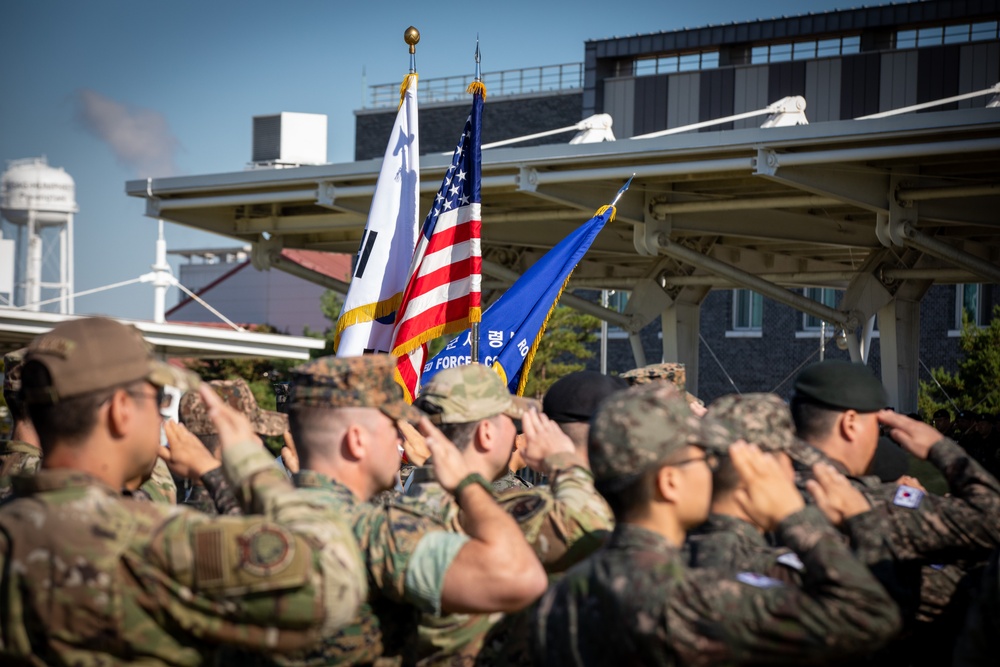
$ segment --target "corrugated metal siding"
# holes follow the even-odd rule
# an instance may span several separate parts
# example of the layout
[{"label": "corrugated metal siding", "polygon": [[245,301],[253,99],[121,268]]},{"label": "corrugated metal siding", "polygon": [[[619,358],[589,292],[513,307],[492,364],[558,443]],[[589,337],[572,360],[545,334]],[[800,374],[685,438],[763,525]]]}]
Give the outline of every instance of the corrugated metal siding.
[{"label": "corrugated metal siding", "polygon": [[[964,45],[960,48],[958,94],[973,92],[991,87],[1000,80],[1000,42]],[[958,108],[983,108],[993,97],[989,95],[965,100],[958,103]]]},{"label": "corrugated metal siding", "polygon": [[[734,83],[734,98],[733,113],[737,114],[764,108],[772,101],[767,99],[768,89],[768,74],[769,70],[767,64],[735,68]],[[763,118],[751,118],[738,121],[733,124],[735,129],[758,127],[763,122]]]},{"label": "corrugated metal siding", "polygon": [[918,63],[917,52],[913,50],[885,53],[881,56],[879,111],[886,111],[916,104],[917,90]]},{"label": "corrugated metal siding", "polygon": [[[635,78],[634,110],[633,121],[633,135],[639,135],[665,129],[667,125],[669,100],[668,89],[668,75],[654,75]],[[605,104],[608,102],[606,94]]]},{"label": "corrugated metal siding", "polygon": [[667,98],[667,115],[666,124],[659,129],[672,128],[699,122],[700,86],[700,73],[685,73],[671,75],[669,79],[669,92]]},{"label": "corrugated metal siding", "polygon": [[627,138],[633,136],[635,99],[635,78],[609,79],[605,81],[604,93],[605,97],[604,112],[610,114],[613,119],[613,131],[617,139]]},{"label": "corrugated metal siding", "polygon": [[[935,47],[918,50],[917,103],[923,103],[957,95],[958,91],[960,45],[943,45]],[[931,112],[956,109],[958,104],[953,103],[946,105],[939,106],[926,110]]]},{"label": "corrugated metal siding", "polygon": [[804,96],[806,92],[806,62],[791,62],[773,63],[769,65],[768,90],[768,97],[769,103],[787,96],[800,95]]},{"label": "corrugated metal siding", "polygon": [[[734,70],[730,68],[725,69],[707,70],[701,72],[699,99],[699,121],[706,121],[733,115],[734,111]],[[702,131],[716,131],[733,129],[733,122],[717,125],[702,129]]]},{"label": "corrugated metal siding", "polygon": [[841,63],[841,119],[850,119],[879,112],[881,56],[877,53],[852,55],[843,57]]},{"label": "corrugated metal siding", "polygon": [[[810,122],[822,122],[840,119],[840,100],[841,62],[839,57],[806,62],[806,87],[805,98],[807,103],[806,116]],[[768,103],[776,101],[771,99]]]}]

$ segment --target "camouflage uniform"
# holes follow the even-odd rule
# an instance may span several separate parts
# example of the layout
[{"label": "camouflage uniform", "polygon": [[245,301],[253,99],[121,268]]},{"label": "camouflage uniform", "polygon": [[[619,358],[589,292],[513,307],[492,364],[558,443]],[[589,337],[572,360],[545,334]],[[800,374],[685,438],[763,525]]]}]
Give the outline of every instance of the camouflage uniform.
[{"label": "camouflage uniform", "polygon": [[983,574],[980,586],[971,604],[964,628],[957,641],[953,663],[954,667],[987,667],[995,664],[1000,647],[1000,551],[996,551]]},{"label": "camouflage uniform", "polygon": [[[422,615],[432,624],[439,617],[444,576],[453,559],[469,538],[451,529],[431,513],[389,503],[382,507],[359,501],[345,485],[314,471],[304,470],[294,476],[295,483],[317,507],[329,508],[350,522],[366,563],[370,595],[350,625],[325,637],[323,643],[312,651],[275,657],[274,663],[292,666],[338,664],[427,664],[435,657],[432,649],[418,641],[418,622]],[[416,419],[420,413],[404,403],[402,391],[392,378],[394,359],[385,354],[350,358],[324,357],[292,370],[293,382],[289,403],[332,408],[356,406],[379,408],[393,419]]]},{"label": "camouflage uniform", "polygon": [[[19,440],[0,441],[0,503],[13,493],[12,484],[10,477],[22,474],[33,474],[40,468],[42,452],[40,448],[33,444]],[[21,389],[20,373],[25,347],[4,355],[4,374],[3,391],[6,396],[17,395]]]},{"label": "camouflage uniform", "polygon": [[[850,552],[815,508],[806,508],[786,518],[777,528],[777,538],[805,563],[802,588],[791,587],[758,573],[687,569],[677,548],[659,534],[630,523],[619,523],[608,545],[572,569],[538,602],[532,625],[538,663],[588,665],[630,664],[659,665],[741,662],[807,662],[833,659],[877,647],[898,629],[899,617],[888,597],[868,571]],[[594,418],[591,434],[591,463],[599,484],[618,488],[659,465],[665,457],[687,445],[702,446],[705,439],[701,422],[691,412],[685,399],[672,387],[656,383],[627,390],[610,398]]]},{"label": "camouflage uniform", "polygon": [[493,492],[500,493],[510,490],[523,490],[532,488],[532,485],[522,479],[513,471],[508,470],[508,472],[498,479],[492,482]]},{"label": "camouflage uniform", "polygon": [[[260,517],[214,518],[167,505],[135,502],[90,475],[73,469],[41,469],[35,476],[16,479],[16,497],[0,507],[0,588],[5,595],[0,623],[0,663],[99,665],[123,663],[199,665],[211,657],[209,649],[225,643],[276,651],[308,646],[351,620],[367,590],[360,554],[349,530],[336,513],[312,506],[305,494],[296,491],[257,442],[231,443],[223,452],[223,466],[246,509],[260,513]],[[25,363],[45,365],[52,379],[49,385],[23,388],[29,401],[52,402],[144,379],[153,384],[183,386],[188,380],[178,370],[151,359],[138,331],[102,317],[66,321],[33,342]]]},{"label": "camouflage uniform", "polygon": [[[347,623],[366,591],[358,552],[336,512],[320,511],[292,487],[255,442],[225,449],[225,468],[248,505],[267,510],[265,516],[217,519],[155,503],[137,503],[83,473],[64,469],[40,471],[35,477],[16,479],[18,496],[0,508],[0,569],[8,595],[0,631],[0,654],[38,664],[107,664],[108,656],[151,664],[201,665],[204,650],[223,642],[276,651],[315,643],[323,633]],[[81,516],[101,517],[93,526]],[[244,551],[231,547],[242,542]]]},{"label": "camouflage uniform", "polygon": [[[211,515],[239,514],[241,510],[225,477],[218,468],[207,473],[199,480],[175,479],[180,492],[180,502]],[[260,409],[246,381],[241,378],[231,380],[214,380],[209,383],[230,406],[247,416],[257,433],[264,436],[279,436],[288,430],[288,419],[286,414]],[[217,429],[208,415],[207,407],[197,393],[189,392],[182,397],[179,409],[180,420],[188,430],[198,437],[216,435]]]},{"label": "camouflage uniform", "polygon": [[658,381],[665,381],[675,386],[678,390],[683,392],[688,402],[696,402],[704,405],[703,401],[686,391],[686,372],[685,365],[681,363],[670,362],[648,365],[641,368],[633,369],[620,374],[619,377],[625,380],[631,386]]},{"label": "camouflage uniform", "polygon": [[[572,453],[560,453],[546,461],[552,486],[494,493],[502,508],[514,518],[548,572],[561,572],[600,546],[613,524],[610,508],[594,488],[592,475]],[[429,412],[431,420],[437,423],[471,423],[502,414],[518,419],[529,404],[526,399],[510,395],[504,384],[492,370],[480,365],[468,365],[440,372],[423,390],[417,404]],[[491,656],[500,646],[510,643],[514,622],[493,628],[502,618],[502,614],[486,615],[453,614],[442,618],[421,617],[419,638],[424,651],[429,654],[425,664],[472,664],[488,639],[499,646],[488,647]],[[431,516],[457,532],[461,531],[458,503],[434,480],[429,466],[413,471],[406,496],[391,502],[392,506]]]}]

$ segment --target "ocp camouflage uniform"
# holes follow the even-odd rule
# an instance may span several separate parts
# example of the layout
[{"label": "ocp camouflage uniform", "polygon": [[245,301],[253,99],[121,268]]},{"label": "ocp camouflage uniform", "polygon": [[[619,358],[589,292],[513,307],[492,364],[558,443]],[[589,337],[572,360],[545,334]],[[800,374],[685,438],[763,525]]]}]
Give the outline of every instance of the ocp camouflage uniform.
[{"label": "ocp camouflage uniform", "polygon": [[491,485],[495,493],[502,493],[509,490],[524,490],[532,488],[532,484],[529,483],[520,478],[515,472],[510,470],[498,479],[493,481]]},{"label": "ocp camouflage uniform", "polygon": [[29,443],[17,440],[10,440],[0,443],[0,503],[13,495],[13,485],[12,478],[21,475],[33,475],[41,466],[41,449]]},{"label": "ocp camouflage uniform", "polygon": [[64,469],[41,469],[34,477],[17,479],[17,497],[0,508],[0,570],[3,574],[4,613],[0,622],[0,663],[18,660],[27,664],[100,665],[121,662],[174,665],[201,665],[220,642],[280,652],[317,643],[320,637],[348,623],[367,591],[360,555],[348,529],[336,513],[316,507],[294,489],[257,442],[226,447],[222,462],[247,508],[263,514],[252,518],[214,518],[163,504],[133,502],[85,473]]}]

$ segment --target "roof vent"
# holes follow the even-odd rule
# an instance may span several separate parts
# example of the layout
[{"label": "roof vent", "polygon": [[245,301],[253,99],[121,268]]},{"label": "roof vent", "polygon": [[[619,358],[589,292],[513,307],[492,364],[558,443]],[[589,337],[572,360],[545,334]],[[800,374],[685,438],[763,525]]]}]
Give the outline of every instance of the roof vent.
[{"label": "roof vent", "polygon": [[327,116],[322,114],[283,112],[279,114],[253,117],[253,144],[251,169],[260,168],[281,168],[305,165],[327,164]]}]

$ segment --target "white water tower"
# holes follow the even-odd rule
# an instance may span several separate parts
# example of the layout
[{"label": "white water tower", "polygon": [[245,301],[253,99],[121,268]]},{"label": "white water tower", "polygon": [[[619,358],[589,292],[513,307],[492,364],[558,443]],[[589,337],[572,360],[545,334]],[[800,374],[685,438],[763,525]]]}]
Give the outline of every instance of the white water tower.
[{"label": "white water tower", "polygon": [[[15,239],[14,267],[0,266],[0,285],[4,282],[3,275],[9,271],[13,272],[14,294],[8,296],[16,305],[25,306],[31,310],[40,310],[40,301],[58,299],[58,313],[73,313],[73,216],[78,210],[75,198],[75,181],[63,169],[49,166],[45,157],[9,161],[7,169],[0,180],[0,215],[12,226]],[[0,294],[0,305],[5,302]],[[4,231],[0,227],[0,240]]]}]

